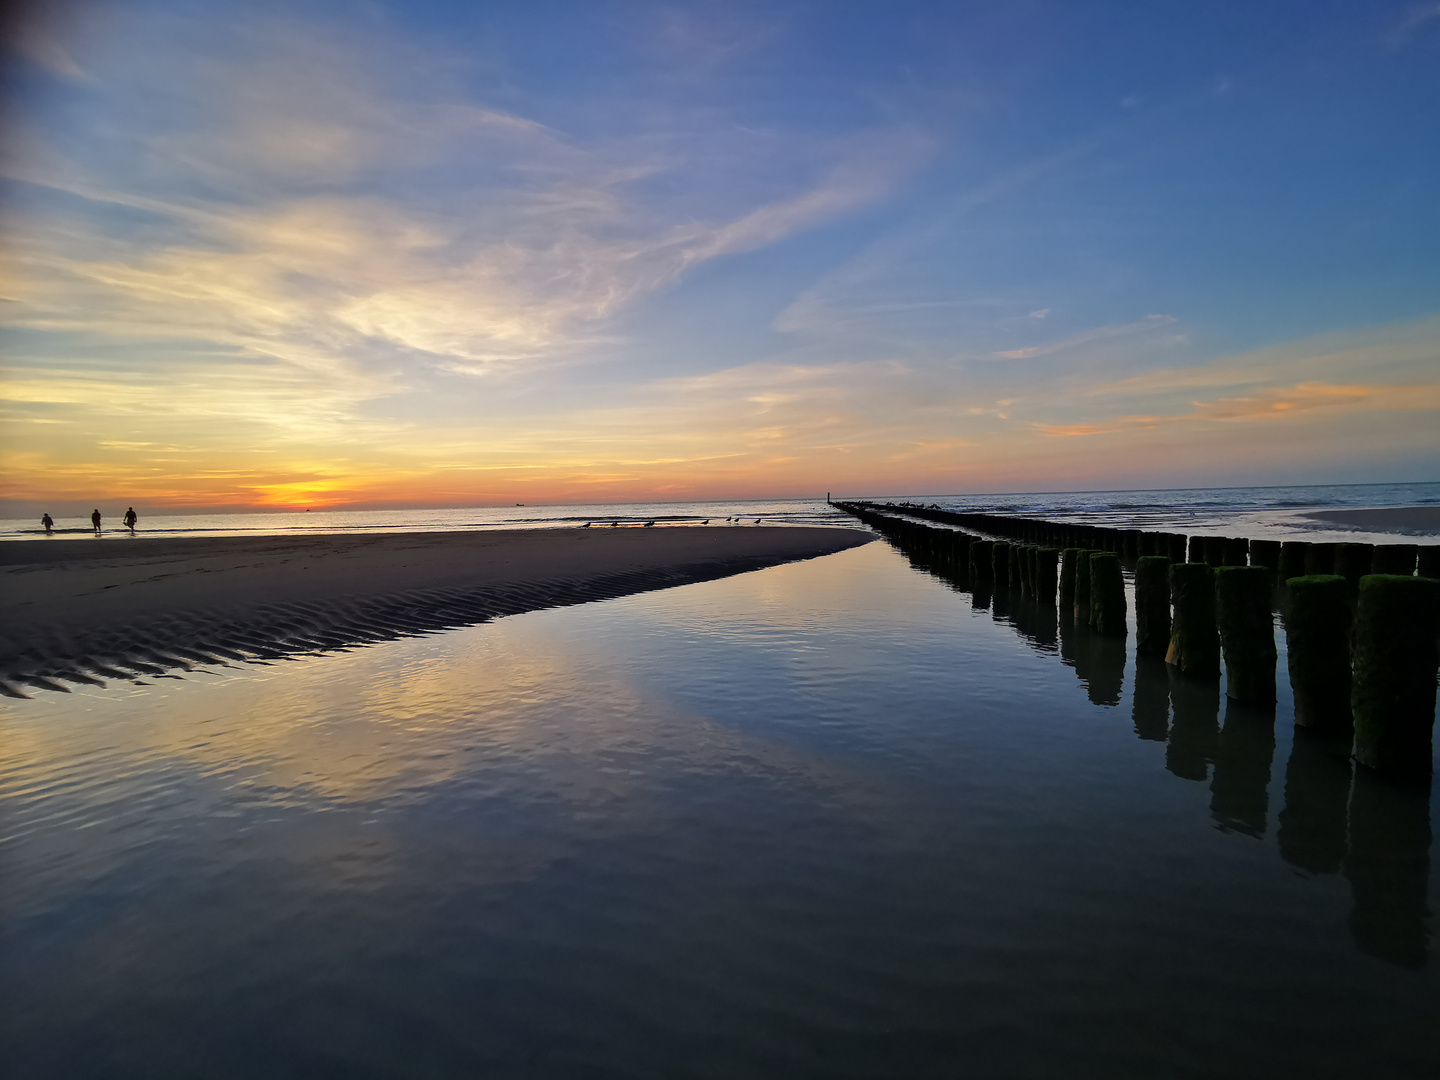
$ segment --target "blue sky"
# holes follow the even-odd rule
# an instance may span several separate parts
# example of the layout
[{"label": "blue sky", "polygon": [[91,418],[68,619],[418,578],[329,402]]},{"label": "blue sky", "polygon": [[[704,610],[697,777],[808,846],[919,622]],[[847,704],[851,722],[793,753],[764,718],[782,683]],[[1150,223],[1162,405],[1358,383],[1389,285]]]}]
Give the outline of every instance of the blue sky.
[{"label": "blue sky", "polygon": [[6,496],[12,501],[142,499],[155,506],[442,503],[1290,482],[1436,479],[1440,451],[1440,3],[749,3],[66,4],[48,7],[12,41],[3,177]]}]

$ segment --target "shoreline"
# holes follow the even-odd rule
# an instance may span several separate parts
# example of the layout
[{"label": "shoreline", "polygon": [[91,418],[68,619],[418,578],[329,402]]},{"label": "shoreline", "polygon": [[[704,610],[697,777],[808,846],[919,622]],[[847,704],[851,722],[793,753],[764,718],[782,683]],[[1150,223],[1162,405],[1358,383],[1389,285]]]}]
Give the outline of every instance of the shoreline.
[{"label": "shoreline", "polygon": [[874,540],[874,534],[834,527],[713,527],[651,529],[548,529],[275,537],[151,538],[145,544],[97,546],[92,540],[23,541],[0,545],[0,694],[24,697],[31,687],[51,690],[192,668],[345,648],[487,621],[508,614],[603,599],[721,577],[845,550]]}]

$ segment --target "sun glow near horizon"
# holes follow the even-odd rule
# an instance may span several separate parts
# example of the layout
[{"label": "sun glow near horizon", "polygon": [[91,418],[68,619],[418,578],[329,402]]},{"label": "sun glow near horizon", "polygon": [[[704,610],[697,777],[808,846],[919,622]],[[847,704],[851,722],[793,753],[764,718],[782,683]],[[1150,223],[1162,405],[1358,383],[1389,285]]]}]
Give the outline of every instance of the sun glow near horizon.
[{"label": "sun glow near horizon", "polygon": [[[1413,21],[1403,4],[1343,4],[1296,49],[1264,51],[1178,4],[1134,22],[1043,3],[1027,13],[921,3],[819,16],[806,7],[562,5],[545,14],[503,4],[461,14],[439,6],[188,6],[157,2],[58,8],[17,34],[3,175],[4,499],[14,506],[120,499],[159,508],[400,506],[785,496],[824,492],[1149,487],[1225,483],[1433,479],[1440,461],[1440,156],[1412,133],[1440,101],[1440,19]],[[1173,47],[1180,58],[1160,71],[1146,57]],[[1276,87],[1287,80],[1311,95],[1304,104]]]}]

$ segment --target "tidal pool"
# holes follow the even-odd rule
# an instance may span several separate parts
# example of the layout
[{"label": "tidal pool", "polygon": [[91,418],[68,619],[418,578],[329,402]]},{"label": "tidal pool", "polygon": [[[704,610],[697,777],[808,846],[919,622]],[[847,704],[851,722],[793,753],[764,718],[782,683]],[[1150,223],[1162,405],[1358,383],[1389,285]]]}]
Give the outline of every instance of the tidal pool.
[{"label": "tidal pool", "polygon": [[1163,668],[1010,596],[973,598],[878,543],[811,562],[300,661],[229,668],[0,704],[0,1057],[8,1077],[994,1077],[1435,1076],[1440,1069],[1440,981],[1431,960],[1431,793],[1379,784],[1321,746],[1294,739],[1287,688],[1273,718],[1226,708],[1218,686],[1172,682]]}]

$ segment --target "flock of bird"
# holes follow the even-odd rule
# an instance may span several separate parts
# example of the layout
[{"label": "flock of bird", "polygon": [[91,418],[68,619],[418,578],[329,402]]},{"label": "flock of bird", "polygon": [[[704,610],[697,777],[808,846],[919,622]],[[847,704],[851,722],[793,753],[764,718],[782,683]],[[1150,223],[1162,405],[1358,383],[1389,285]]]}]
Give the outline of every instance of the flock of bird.
[{"label": "flock of bird", "polygon": [[[601,527],[606,527],[607,523],[586,521],[580,528]],[[743,524],[741,516],[736,515],[723,519],[726,523]],[[656,522],[651,520],[643,523],[643,527],[649,528],[655,526]],[[617,520],[608,523],[608,527],[618,527],[622,524]],[[762,517],[754,518],[753,524],[758,525],[762,524]],[[711,519],[706,519],[700,524],[705,525],[710,525]]]}]

